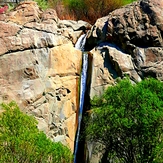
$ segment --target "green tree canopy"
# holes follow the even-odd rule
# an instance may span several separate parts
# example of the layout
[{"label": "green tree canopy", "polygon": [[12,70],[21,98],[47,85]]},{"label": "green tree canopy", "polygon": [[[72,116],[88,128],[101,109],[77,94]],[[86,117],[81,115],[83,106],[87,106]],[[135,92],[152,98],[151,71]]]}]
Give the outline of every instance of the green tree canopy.
[{"label": "green tree canopy", "polygon": [[104,94],[100,97],[96,97],[92,100],[91,105],[92,112],[88,122],[86,126],[86,136],[89,142],[99,142],[105,146],[105,151],[107,155],[105,162],[112,162],[110,161],[121,163],[163,163],[163,97],[163,83],[157,80],[153,79],[147,79],[137,84],[133,84],[127,79],[121,81],[115,86],[108,88]]},{"label": "green tree canopy", "polygon": [[1,106],[3,111],[1,115],[0,116],[0,163],[71,163],[72,161],[72,155],[70,150],[65,146],[60,143],[55,143],[48,139],[44,133],[39,131],[36,125],[37,125],[37,121],[31,116],[29,116],[21,112],[19,108],[16,104],[15,102],[12,102],[8,104],[3,103]]}]

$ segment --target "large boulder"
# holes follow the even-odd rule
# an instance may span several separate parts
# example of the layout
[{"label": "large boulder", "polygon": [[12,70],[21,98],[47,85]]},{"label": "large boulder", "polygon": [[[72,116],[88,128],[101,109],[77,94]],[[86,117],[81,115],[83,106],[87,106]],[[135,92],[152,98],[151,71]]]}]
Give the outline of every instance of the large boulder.
[{"label": "large boulder", "polygon": [[[135,81],[139,81],[145,77],[151,76],[161,80],[163,80],[163,52],[163,35],[162,37],[163,29],[163,0],[158,1],[156,0],[140,0],[109,13],[109,15],[104,17],[97,20],[88,34],[86,44],[87,51],[96,47],[94,50],[105,48],[106,50],[106,45],[109,52],[107,57],[110,58],[109,61],[112,65],[114,70],[118,73],[118,76],[123,77],[127,73]],[[117,47],[113,53],[113,47]]]}]

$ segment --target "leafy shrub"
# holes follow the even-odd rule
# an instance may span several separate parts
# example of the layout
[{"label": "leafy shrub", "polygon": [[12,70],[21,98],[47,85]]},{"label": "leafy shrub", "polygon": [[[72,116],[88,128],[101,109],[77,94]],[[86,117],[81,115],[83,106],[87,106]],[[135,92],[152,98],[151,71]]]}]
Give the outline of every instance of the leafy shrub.
[{"label": "leafy shrub", "polygon": [[87,121],[86,136],[89,141],[99,142],[105,146],[105,155],[104,162],[112,160],[113,162],[130,163],[163,163],[163,153],[162,155],[163,148],[163,82],[153,79],[147,79],[139,83],[134,85],[127,79],[120,81],[117,85],[113,87],[109,87],[104,94],[100,97],[95,97],[91,103],[92,107],[92,111],[91,118]]},{"label": "leafy shrub", "polygon": [[0,162],[3,163],[68,163],[72,162],[72,155],[70,150],[65,146],[64,146],[60,143],[54,143],[49,139],[46,136],[43,132],[40,132],[36,126],[37,125],[37,121],[31,116],[29,116],[21,112],[19,108],[16,104],[15,102],[12,102],[8,104],[2,103],[1,105],[3,112],[0,116]]}]

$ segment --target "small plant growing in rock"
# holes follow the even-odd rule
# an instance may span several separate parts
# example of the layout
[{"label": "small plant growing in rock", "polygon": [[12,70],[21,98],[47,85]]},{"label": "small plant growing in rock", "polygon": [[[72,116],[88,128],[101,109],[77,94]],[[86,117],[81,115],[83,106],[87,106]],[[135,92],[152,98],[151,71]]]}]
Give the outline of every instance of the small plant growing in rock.
[{"label": "small plant growing in rock", "polygon": [[42,9],[44,10],[48,8],[49,8],[49,6],[48,1],[44,0],[35,0],[33,1],[37,2],[38,6]]}]

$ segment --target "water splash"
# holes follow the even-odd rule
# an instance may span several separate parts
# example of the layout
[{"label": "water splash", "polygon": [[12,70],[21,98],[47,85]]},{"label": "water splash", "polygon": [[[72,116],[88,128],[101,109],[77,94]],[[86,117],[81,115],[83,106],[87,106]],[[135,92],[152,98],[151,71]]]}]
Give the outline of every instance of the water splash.
[{"label": "water splash", "polygon": [[82,34],[77,41],[75,45],[75,48],[80,50],[83,51],[84,51],[86,41],[86,37],[87,35],[86,34]]}]

